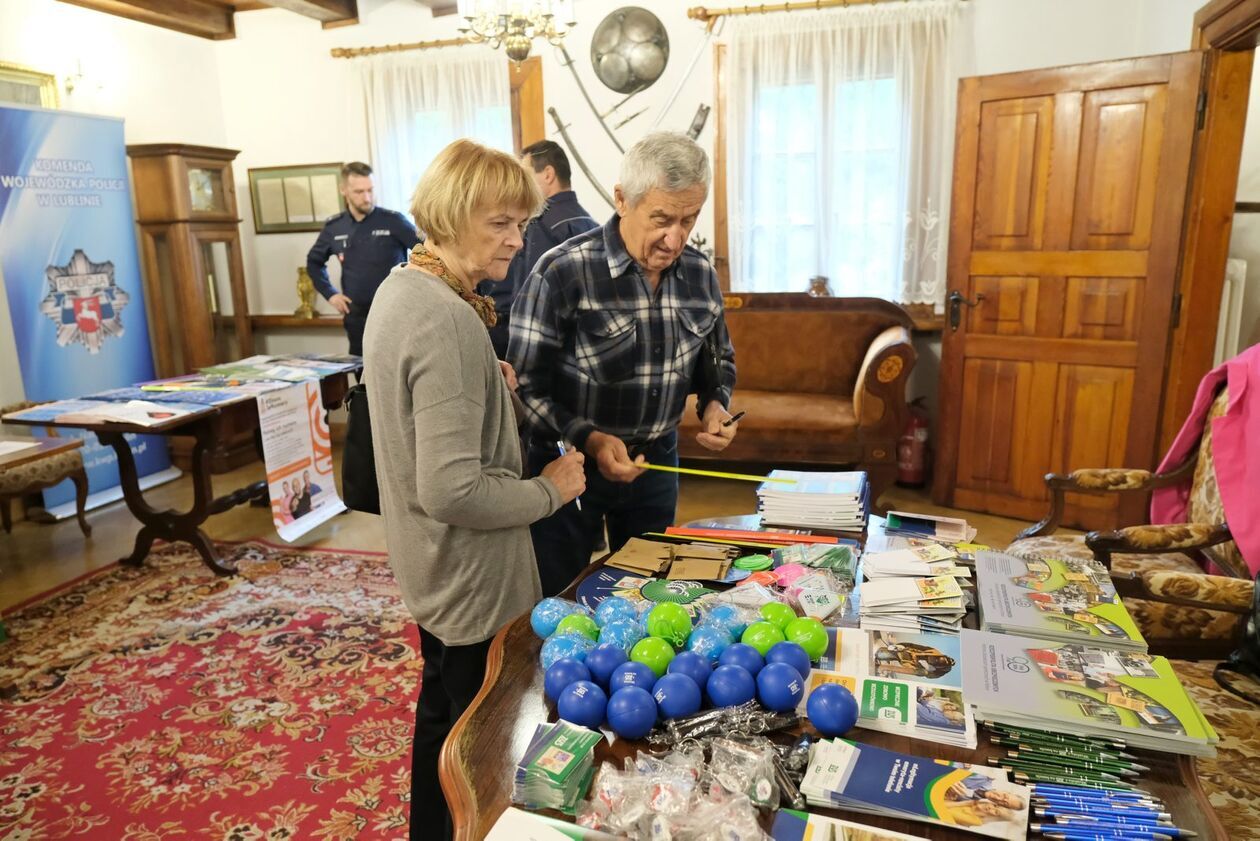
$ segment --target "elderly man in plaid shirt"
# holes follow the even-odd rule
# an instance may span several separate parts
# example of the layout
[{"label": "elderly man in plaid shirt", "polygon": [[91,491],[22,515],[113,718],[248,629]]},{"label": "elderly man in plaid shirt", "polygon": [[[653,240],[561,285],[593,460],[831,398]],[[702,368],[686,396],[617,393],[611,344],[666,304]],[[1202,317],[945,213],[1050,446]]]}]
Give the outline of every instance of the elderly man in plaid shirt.
[{"label": "elderly man in plaid shirt", "polygon": [[711,175],[707,154],[693,141],[679,133],[661,132],[648,135],[626,153],[615,193],[617,213],[603,226],[573,238],[543,255],[525,282],[512,309],[508,357],[515,369],[529,421],[527,469],[533,477],[568,444],[587,453],[587,490],[580,499],[531,527],[544,595],[554,595],[566,587],[587,564],[607,521],[609,548],[615,551],[634,536],[672,525],[679,490],[676,474],[644,470],[643,463],[677,466],[677,430],[688,394],[696,391],[703,428],[696,440],[709,450],[722,451],[736,435],[737,425],[725,425],[735,378],[734,354],[724,320],[721,292],[712,265],[686,242],[707,196]]}]

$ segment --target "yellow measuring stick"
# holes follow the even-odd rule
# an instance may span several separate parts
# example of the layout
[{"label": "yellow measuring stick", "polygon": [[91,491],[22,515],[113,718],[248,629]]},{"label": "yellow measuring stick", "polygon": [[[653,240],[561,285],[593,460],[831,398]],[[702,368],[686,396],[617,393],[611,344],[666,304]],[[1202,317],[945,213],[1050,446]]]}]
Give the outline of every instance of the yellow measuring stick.
[{"label": "yellow measuring stick", "polygon": [[752,481],[761,482],[765,481],[786,484],[796,484],[797,480],[784,478],[773,478],[766,476],[688,468],[643,463],[635,466],[647,469],[677,473],[745,481]]}]

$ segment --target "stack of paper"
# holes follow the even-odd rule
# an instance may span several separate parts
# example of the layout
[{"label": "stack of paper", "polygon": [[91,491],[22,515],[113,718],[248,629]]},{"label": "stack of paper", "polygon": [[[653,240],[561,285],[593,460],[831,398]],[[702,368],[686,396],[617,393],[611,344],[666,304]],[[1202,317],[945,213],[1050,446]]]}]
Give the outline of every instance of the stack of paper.
[{"label": "stack of paper", "polygon": [[984,630],[1022,635],[1055,641],[1080,642],[1099,647],[1128,651],[1146,652],[1147,645],[1134,621],[1118,596],[1107,569],[1092,560],[1062,558],[1029,560],[997,552],[978,552],[976,559],[978,601]]},{"label": "stack of paper", "polygon": [[977,746],[975,722],[970,705],[964,700],[959,636],[947,634],[907,634],[828,628],[829,644],[817,667],[811,670],[799,711],[805,715],[809,694],[825,683],[838,683],[851,691],[859,703],[857,727],[969,748]]},{"label": "stack of paper", "polygon": [[1198,756],[1215,756],[1216,733],[1181,684],[1166,658],[966,629],[962,633],[963,691],[981,718],[1019,727],[1122,740],[1137,747]]},{"label": "stack of paper", "polygon": [[838,739],[818,741],[811,751],[810,763],[800,789],[810,805],[837,807],[865,813],[916,820],[1012,841],[1024,840],[1028,827],[1030,789],[1007,781],[1005,773],[995,768],[942,761],[885,750],[870,745]]},{"label": "stack of paper", "polygon": [[908,632],[925,631],[958,632],[966,610],[966,600],[958,579],[953,574],[928,577],[912,576],[892,576],[875,578],[864,582],[861,587],[860,612],[862,629],[869,630],[904,631]]},{"label": "stack of paper", "polygon": [[865,528],[869,493],[865,471],[832,472],[775,470],[769,474],[769,479],[791,481],[766,481],[758,486],[759,511],[763,523],[841,531],[861,531]]},{"label": "stack of paper", "polygon": [[976,534],[976,529],[972,527],[963,519],[907,512],[889,511],[886,517],[885,531],[889,534],[930,539],[944,543],[960,543],[972,541]]},{"label": "stack of paper", "polygon": [[775,813],[775,818],[769,834],[773,841],[927,841],[921,836],[913,836],[880,827],[876,827],[785,808]]},{"label": "stack of paper", "polygon": [[513,784],[512,802],[530,809],[553,808],[573,816],[577,802],[585,796],[594,775],[593,759],[595,746],[604,738],[599,733],[560,720],[553,724],[540,724],[516,769]]},{"label": "stack of paper", "polygon": [[722,580],[730,573],[731,561],[736,551],[729,547],[698,543],[678,545],[632,537],[624,546],[609,558],[608,565],[647,577],[663,576],[669,579],[706,580]]}]

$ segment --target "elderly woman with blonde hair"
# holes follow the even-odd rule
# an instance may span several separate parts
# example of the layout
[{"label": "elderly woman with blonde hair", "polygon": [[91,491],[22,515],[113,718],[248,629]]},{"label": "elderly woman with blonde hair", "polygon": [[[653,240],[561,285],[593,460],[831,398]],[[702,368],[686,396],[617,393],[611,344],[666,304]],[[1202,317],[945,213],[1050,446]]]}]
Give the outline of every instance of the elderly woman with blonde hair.
[{"label": "elderly woman with blonde hair", "polygon": [[536,478],[523,480],[517,415],[508,374],[496,360],[486,328],[495,322],[493,302],[473,291],[479,280],[503,280],[513,256],[522,246],[522,227],[543,202],[533,179],[512,156],[462,139],[440,151],[418,183],[410,210],[428,239],[413,249],[408,263],[393,269],[376,294],[365,328],[365,381],[372,401],[371,422],[389,560],[401,587],[404,602],[419,625],[424,664],[413,751],[411,814],[411,839],[450,835],[450,819],[438,778],[438,753],[448,732],[481,687],[490,640],[505,623],[530,609],[542,593],[528,527],[577,497],[585,487],[581,453],[569,453]]}]

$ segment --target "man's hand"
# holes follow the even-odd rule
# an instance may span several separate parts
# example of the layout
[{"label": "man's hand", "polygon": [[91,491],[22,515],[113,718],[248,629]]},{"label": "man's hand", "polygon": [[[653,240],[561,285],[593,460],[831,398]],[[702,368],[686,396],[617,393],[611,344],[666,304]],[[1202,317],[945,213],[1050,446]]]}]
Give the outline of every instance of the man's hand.
[{"label": "man's hand", "polygon": [[646,470],[638,465],[645,463],[645,457],[641,455],[632,462],[624,442],[617,437],[596,431],[590,434],[585,445],[586,452],[594,459],[601,474],[609,481],[628,483],[638,478]]},{"label": "man's hand", "polygon": [[499,365],[503,376],[509,389],[514,392],[517,390],[518,382],[514,368],[510,363],[500,360]]},{"label": "man's hand", "polygon": [[348,313],[352,302],[345,294],[337,293],[332,296],[328,299],[329,303],[340,313],[344,315]]},{"label": "man's hand", "polygon": [[722,424],[731,417],[719,401],[714,400],[709,402],[705,408],[702,418],[703,430],[696,435],[697,442],[706,449],[717,452],[724,450],[734,438],[738,427],[737,422],[728,426]]}]

